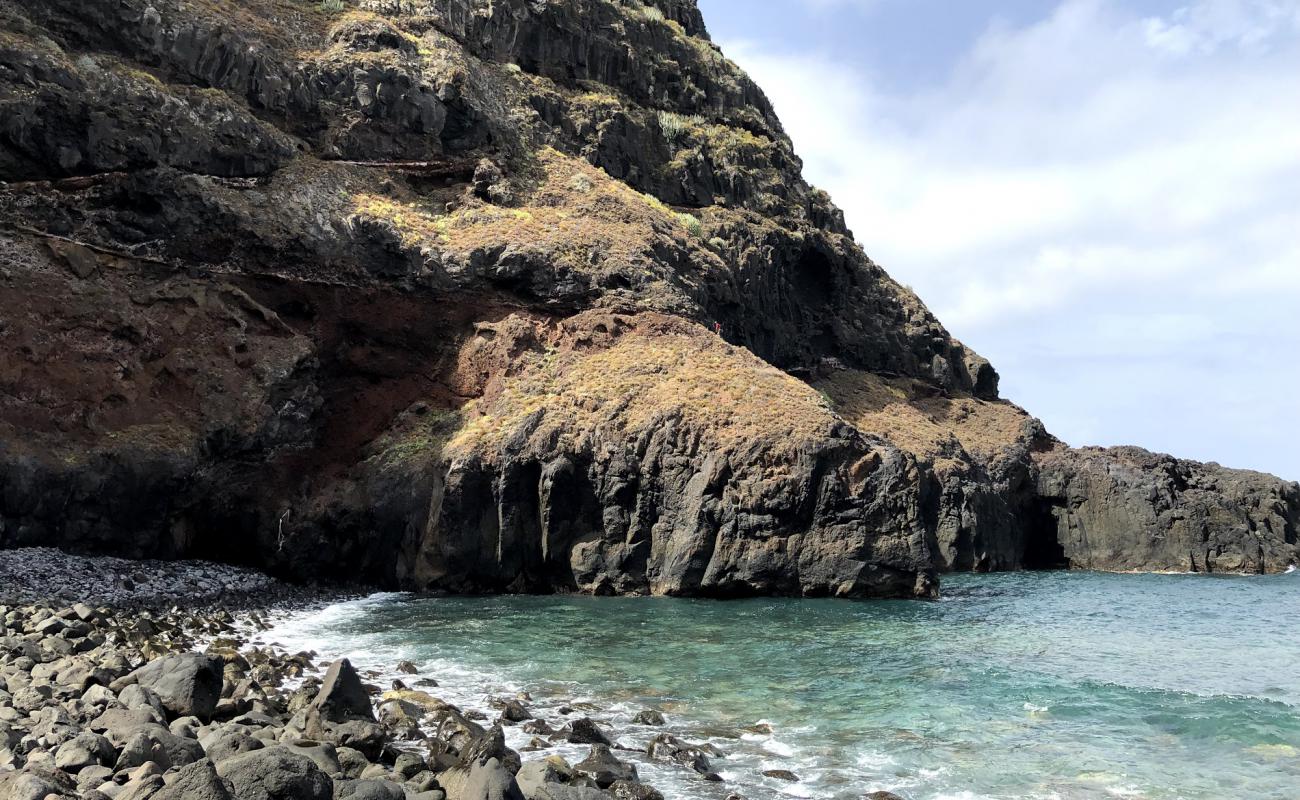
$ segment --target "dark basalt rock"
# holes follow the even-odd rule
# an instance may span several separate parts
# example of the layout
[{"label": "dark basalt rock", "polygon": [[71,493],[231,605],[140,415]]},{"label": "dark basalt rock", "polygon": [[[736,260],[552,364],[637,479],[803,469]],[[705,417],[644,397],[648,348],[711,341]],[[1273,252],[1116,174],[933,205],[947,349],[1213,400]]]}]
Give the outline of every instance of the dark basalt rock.
[{"label": "dark basalt rock", "polygon": [[317,710],[325,720],[342,723],[352,719],[375,720],[369,696],[358,675],[347,658],[335,660],[329,667],[311,707]]},{"label": "dark basalt rock", "polygon": [[174,780],[154,796],[157,800],[232,800],[232,796],[226,782],[217,772],[211,761],[205,760],[188,765],[176,773]]},{"label": "dark basalt rock", "polygon": [[633,723],[650,726],[662,726],[667,724],[663,714],[655,710],[647,709],[637,713],[633,719]]},{"label": "dark basalt rock", "polygon": [[524,796],[511,772],[495,758],[487,758],[440,773],[439,780],[446,791],[448,800],[524,800]]},{"label": "dark basalt rock", "polygon": [[568,742],[581,744],[596,744],[609,745],[613,743],[605,732],[590,718],[584,717],[575,720],[569,724],[565,737]]},{"label": "dark basalt rock", "polygon": [[[998,374],[860,250],[828,196],[805,184],[793,148],[762,91],[712,45],[692,0],[637,4],[582,0],[361,0],[350,14],[267,0],[0,0],[0,547],[46,545],[139,557],[199,557],[255,565],[292,578],[358,580],[416,590],[933,597],[936,572],[1068,565],[1093,568],[1276,571],[1295,561],[1300,488],[1265,478],[1147,457],[1067,451],[1024,414],[1026,431],[1005,435],[999,452],[920,453],[906,431],[870,431],[792,379],[762,413],[734,386],[772,381],[771,367],[814,385],[837,374],[905,378],[934,396],[998,404]],[[605,392],[620,346],[640,352],[638,368],[682,387],[652,414],[627,411],[654,386]],[[503,400],[503,386],[564,378],[546,365],[556,358],[590,358],[582,391]],[[368,748],[376,731],[360,718],[331,734]],[[935,415],[919,425],[958,426],[959,420]],[[710,369],[680,369],[708,357]]]},{"label": "dark basalt rock", "polygon": [[295,754],[282,747],[270,747],[230,758],[217,764],[216,769],[219,775],[230,783],[235,797],[250,800],[333,800],[333,782],[307,757]]},{"label": "dark basalt rock", "polygon": [[653,758],[671,760],[688,767],[701,775],[710,776],[713,771],[708,755],[718,755],[717,750],[706,745],[692,745],[670,734],[659,734],[651,740],[647,752]]},{"label": "dark basalt rock", "polygon": [[207,655],[195,654],[183,654],[158,659],[142,667],[114,684],[118,688],[125,688],[127,684],[133,683],[156,694],[171,718],[192,716],[207,720],[215,712],[222,688],[222,670],[220,661]]},{"label": "dark basalt rock", "polygon": [[614,756],[608,747],[602,744],[595,744],[587,757],[573,766],[575,772],[590,777],[601,789],[606,789],[616,782],[622,781],[634,783],[638,781],[638,774],[634,765],[623,761]]},{"label": "dark basalt rock", "polygon": [[[617,781],[609,787],[609,794],[616,800],[664,800],[664,795],[656,789],[643,783],[624,781]],[[728,800],[739,797],[739,795],[728,795]]]},{"label": "dark basalt rock", "polygon": [[405,800],[406,796],[400,786],[385,781],[367,780],[358,780],[338,783],[335,787],[335,800]]},{"label": "dark basalt rock", "polygon": [[1038,457],[1037,500],[1044,537],[1051,545],[1038,551],[1046,566],[1069,566],[1081,569],[1259,573],[1282,571],[1300,562],[1300,486],[1269,475],[1183,460],[1130,447],[1053,450]]}]

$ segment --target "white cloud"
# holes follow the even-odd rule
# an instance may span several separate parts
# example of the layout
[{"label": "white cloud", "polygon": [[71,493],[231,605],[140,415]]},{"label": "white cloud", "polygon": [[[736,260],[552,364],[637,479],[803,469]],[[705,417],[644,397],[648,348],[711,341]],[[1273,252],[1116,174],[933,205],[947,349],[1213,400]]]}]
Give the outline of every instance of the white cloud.
[{"label": "white cloud", "polygon": [[1196,52],[1210,53],[1226,45],[1249,49],[1267,48],[1275,39],[1300,30],[1300,15],[1294,3],[1277,0],[1204,0],[1199,3],[1179,9],[1168,18],[1150,18],[1144,21],[1144,32],[1148,46],[1174,55],[1183,56]]},{"label": "white cloud", "polygon": [[1300,0],[1200,0],[1164,17],[1135,16],[1116,0],[1065,0],[1046,20],[1025,28],[991,27],[965,54],[946,83],[917,95],[899,96],[870,76],[817,58],[772,52],[747,43],[723,43],[727,50],[767,90],[800,152],[808,179],[831,192],[869,253],[899,279],[913,285],[954,332],[990,357],[1003,373],[1005,393],[1044,417],[1050,428],[1074,443],[1132,443],[1300,476],[1300,371],[1293,368],[1300,340]]}]

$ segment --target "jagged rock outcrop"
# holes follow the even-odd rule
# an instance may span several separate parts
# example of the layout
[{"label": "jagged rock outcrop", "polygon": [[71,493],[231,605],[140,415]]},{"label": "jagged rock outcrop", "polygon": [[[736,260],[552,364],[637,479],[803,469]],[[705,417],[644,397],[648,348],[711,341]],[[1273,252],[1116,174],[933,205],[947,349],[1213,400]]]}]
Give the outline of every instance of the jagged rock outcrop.
[{"label": "jagged rock outcrop", "polygon": [[309,0],[0,0],[0,545],[51,544],[137,556],[197,556],[250,562],[294,576],[351,577],[422,590],[932,595],[935,571],[1069,564],[1113,568],[1195,568],[1277,570],[1294,560],[1299,488],[1260,477],[1064,449],[1023,411],[997,398],[997,374],[861,251],[828,198],[802,181],[799,161],[763,93],[714,46],[691,0],[356,0],[337,13]]},{"label": "jagged rock outcrop", "polygon": [[852,596],[932,593],[915,462],[894,447],[863,435],[836,417],[812,388],[683,320],[652,313],[629,315],[585,312],[556,325],[512,316],[492,328],[483,327],[461,354],[465,373],[492,375],[479,400],[462,412],[471,418],[441,449],[449,465],[436,486],[428,525],[412,551],[414,585],[465,590],[631,592],[725,595],[764,593]]},{"label": "jagged rock outcrop", "polygon": [[1050,559],[1078,568],[1104,570],[1184,570],[1194,572],[1279,572],[1300,561],[1300,487],[1269,475],[1182,460],[1132,447],[1071,449],[1056,447],[1038,456],[1037,501],[1046,528],[1055,530],[1058,550],[1044,554]]},{"label": "jagged rock outcrop", "polygon": [[1070,448],[1049,435],[1038,421],[1011,404],[937,392],[925,382],[839,372],[816,384],[834,399],[836,409],[860,430],[881,436],[916,457],[926,477],[929,543],[936,567],[942,571],[1072,568],[1120,571],[1184,571],[1279,572],[1300,561],[1300,485],[1265,474],[1181,460],[1135,448]]}]

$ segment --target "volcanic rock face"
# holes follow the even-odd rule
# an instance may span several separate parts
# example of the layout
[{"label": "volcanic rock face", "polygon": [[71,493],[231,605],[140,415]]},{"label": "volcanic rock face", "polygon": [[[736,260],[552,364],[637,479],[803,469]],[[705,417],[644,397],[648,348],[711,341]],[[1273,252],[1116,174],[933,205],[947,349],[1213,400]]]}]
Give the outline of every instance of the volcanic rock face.
[{"label": "volcanic rock face", "polygon": [[1294,485],[1268,475],[1179,460],[1130,447],[1113,448],[1055,449],[1038,458],[1038,504],[1056,528],[1060,556],[1079,568],[1106,570],[1183,570],[1195,572],[1279,572],[1297,562],[1297,521],[1300,517],[1300,497]]},{"label": "volcanic rock face", "polygon": [[462,352],[462,370],[496,374],[474,406],[475,417],[441,448],[449,465],[435,489],[429,523],[412,554],[417,585],[521,591],[561,588],[586,591],[724,595],[763,592],[843,595],[929,593],[928,577],[898,565],[926,565],[928,556],[919,519],[919,491],[915,463],[898,449],[863,435],[836,417],[812,388],[682,319],[651,313],[631,315],[585,312],[557,324],[510,317],[492,328],[483,327]]},{"label": "volcanic rock face", "polygon": [[202,556],[249,562],[296,576],[359,577],[416,589],[752,594],[931,595],[934,571],[1070,564],[1103,568],[1277,570],[1296,560],[1300,488],[1273,479],[1142,455],[1067,450],[1021,410],[999,399],[993,367],[949,336],[920,301],[862,254],[827,197],[802,182],[799,161],[763,93],[715,48],[690,0],[359,0],[334,13],[309,0],[0,0],[0,545],[51,544],[137,556]]}]

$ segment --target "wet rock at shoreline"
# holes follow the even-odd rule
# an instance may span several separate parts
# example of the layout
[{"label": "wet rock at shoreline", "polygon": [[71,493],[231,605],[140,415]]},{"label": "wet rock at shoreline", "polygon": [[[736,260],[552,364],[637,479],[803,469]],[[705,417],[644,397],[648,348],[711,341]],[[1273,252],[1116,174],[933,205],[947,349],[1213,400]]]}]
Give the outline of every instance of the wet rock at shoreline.
[{"label": "wet rock at shoreline", "polygon": [[592,720],[588,717],[583,717],[572,721],[562,733],[568,742],[578,744],[596,744],[608,746],[614,744],[605,732]]},{"label": "wet rock at shoreline", "polygon": [[601,788],[607,788],[616,782],[623,781],[635,783],[640,780],[635,766],[616,758],[608,746],[601,744],[595,744],[586,758],[573,765],[574,772],[590,777]]},{"label": "wet rock at shoreline", "polygon": [[348,659],[342,658],[333,662],[328,669],[318,692],[310,707],[315,709],[329,722],[345,722],[351,719],[358,718],[373,721],[374,717],[369,696],[361,682],[360,678]]},{"label": "wet rock at shoreline", "polygon": [[718,750],[710,745],[693,745],[670,734],[665,733],[657,735],[652,739],[648,748],[648,754],[653,758],[670,760],[688,767],[698,773],[711,779],[717,779],[708,756],[721,754]]},{"label": "wet rock at shoreline", "polygon": [[[0,602],[0,774],[7,783],[62,796],[122,800],[311,797],[446,800],[466,791],[537,800],[661,800],[661,793],[641,782],[637,767],[647,756],[637,746],[618,746],[617,714],[586,701],[549,699],[535,710],[528,693],[484,695],[483,704],[501,716],[492,726],[470,719],[479,709],[457,706],[423,689],[401,688],[372,696],[358,668],[327,653],[290,653],[262,638],[261,630],[304,597],[289,589],[282,597],[272,587],[266,606],[234,611],[213,607],[164,605],[152,593],[136,596],[137,604],[117,607],[110,602]],[[655,757],[666,768],[715,779],[704,767],[717,748],[689,743],[666,734],[656,737]],[[570,753],[572,744],[591,745],[575,766],[545,751]],[[541,716],[563,704],[572,714],[562,729]],[[533,737],[518,751],[506,744],[508,730]],[[4,589],[32,598],[38,587],[18,583]],[[663,721],[656,711],[638,715],[637,726]],[[183,565],[191,579],[201,579],[205,565]],[[47,553],[10,552],[11,565],[25,554],[41,560]],[[365,672],[366,677],[382,683],[393,673]],[[137,562],[122,570],[133,575],[147,568]],[[235,608],[247,597],[234,587]],[[411,684],[429,686],[416,672]],[[71,588],[52,582],[55,593]]]},{"label": "wet rock at shoreline", "polygon": [[[3,555],[3,568],[32,577],[5,584],[0,602],[0,798],[80,797],[121,800],[264,800],[330,798],[362,800],[442,800],[456,796],[522,798],[513,775],[523,767],[519,754],[507,746],[501,724],[486,728],[468,718],[471,714],[420,689],[391,691],[372,699],[356,669],[345,659],[336,659],[320,674],[315,653],[286,653],[274,645],[250,644],[246,638],[267,627],[267,611],[255,608],[233,613],[216,607],[164,607],[155,591],[124,595],[117,578],[107,573],[96,587],[88,584],[87,560],[70,556],[72,567],[62,580],[42,569],[52,556],[47,551],[12,551]],[[291,606],[305,595],[290,590],[278,596],[275,583],[250,574],[245,584],[230,583],[235,608],[248,598],[241,587],[268,586],[267,603]],[[567,767],[566,797],[607,798],[589,779]],[[497,701],[503,717],[530,718],[522,695]],[[84,590],[95,601],[66,604],[35,601],[42,589],[57,597]],[[209,565],[183,564],[170,567],[202,582]],[[140,562],[128,568],[133,586],[152,586]],[[604,735],[591,719],[579,722],[579,732]],[[18,567],[24,558],[33,559],[38,568],[26,573]]]},{"label": "wet rock at shoreline", "polygon": [[667,724],[663,714],[655,710],[649,709],[639,712],[633,719],[633,723],[650,726],[662,726]]}]

